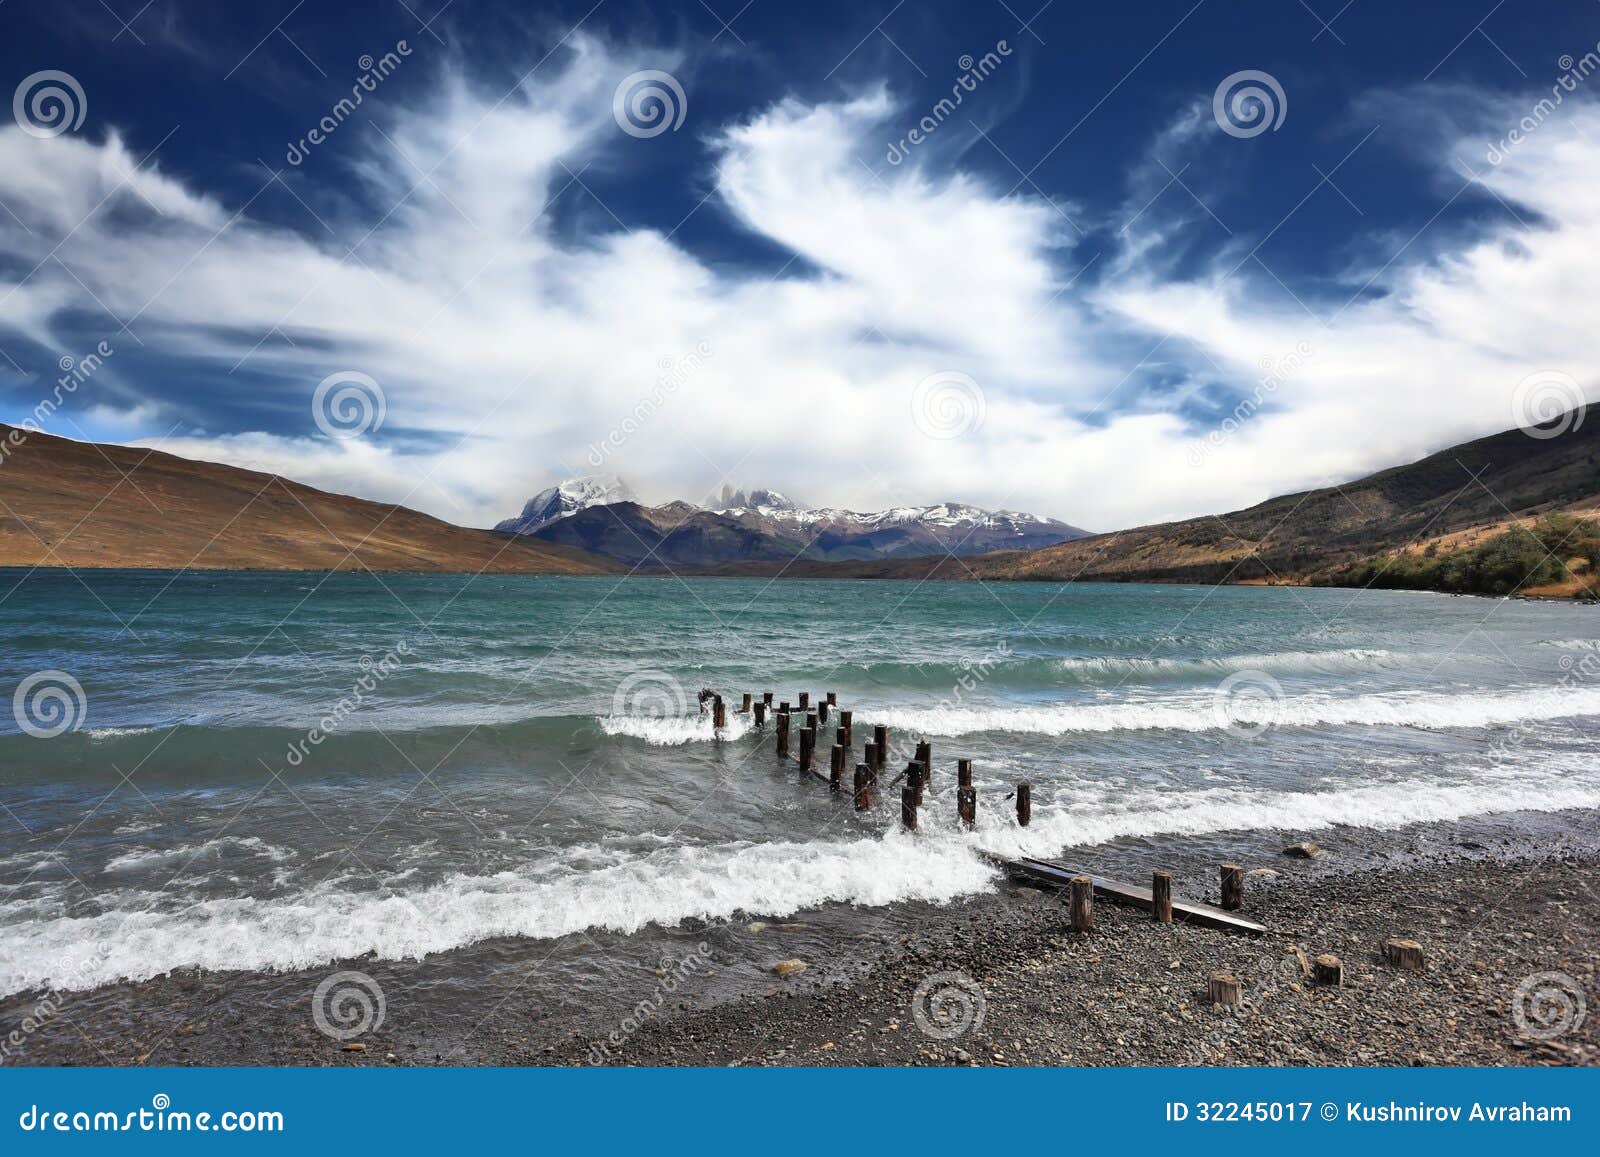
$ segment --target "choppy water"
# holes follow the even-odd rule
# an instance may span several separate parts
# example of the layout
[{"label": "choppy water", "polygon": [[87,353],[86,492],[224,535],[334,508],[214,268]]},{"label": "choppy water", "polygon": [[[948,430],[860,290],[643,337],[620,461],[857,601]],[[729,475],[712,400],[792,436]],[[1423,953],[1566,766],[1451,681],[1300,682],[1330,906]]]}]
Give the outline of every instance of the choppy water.
[{"label": "choppy water", "polygon": [[[1384,828],[1484,814],[1600,807],[1600,610],[1404,593],[1283,589],[585,578],[12,573],[3,579],[1,689],[7,698],[36,672],[65,672],[83,688],[51,701],[46,678],[0,719],[0,994],[146,978],[178,968],[293,970],[363,955],[407,959],[502,938],[669,937],[681,922],[779,916],[838,901],[871,910],[903,900],[942,901],[995,886],[980,849],[1045,855],[1114,839],[1207,836],[1222,850],[1244,829]],[[720,738],[695,704],[699,687],[791,699],[832,690],[855,714],[856,753],[875,722],[892,728],[899,768],[918,737],[932,741],[937,775],[920,834],[897,832],[898,806],[860,814],[774,757],[771,735],[735,713]],[[954,824],[955,757],[975,759],[981,820],[970,834]],[[570,943],[559,959],[568,993],[605,982],[606,962]],[[1019,830],[1003,797],[1020,778],[1033,782],[1034,825]]]}]

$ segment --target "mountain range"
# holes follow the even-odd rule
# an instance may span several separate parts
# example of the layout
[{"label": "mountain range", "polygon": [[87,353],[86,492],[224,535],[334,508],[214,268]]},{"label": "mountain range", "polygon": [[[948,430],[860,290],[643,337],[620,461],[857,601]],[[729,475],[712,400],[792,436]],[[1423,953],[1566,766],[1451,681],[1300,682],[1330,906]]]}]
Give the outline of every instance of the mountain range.
[{"label": "mountain range", "polygon": [[1088,532],[1061,521],[1018,512],[985,510],[974,506],[950,502],[864,513],[842,509],[805,507],[772,489],[737,490],[725,485],[713,508],[677,501],[651,507],[639,504],[631,487],[615,475],[598,475],[568,480],[539,492],[525,504],[520,514],[497,525],[496,531],[523,535],[592,552],[632,566],[715,566],[751,562],[820,562],[984,554],[996,550],[1030,550],[1084,537]]}]

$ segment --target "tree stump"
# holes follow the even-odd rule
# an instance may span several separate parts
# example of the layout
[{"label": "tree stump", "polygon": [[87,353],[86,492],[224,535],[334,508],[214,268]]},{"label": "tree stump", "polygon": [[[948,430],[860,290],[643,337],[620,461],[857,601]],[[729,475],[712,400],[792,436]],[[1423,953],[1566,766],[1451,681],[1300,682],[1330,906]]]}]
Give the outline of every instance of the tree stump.
[{"label": "tree stump", "polygon": [[1224,910],[1233,911],[1242,909],[1244,905],[1244,873],[1240,866],[1232,864],[1224,864],[1220,866],[1221,887],[1221,906]]},{"label": "tree stump", "polygon": [[1207,982],[1207,1001],[1213,1005],[1238,1006],[1240,999],[1240,983],[1232,974],[1225,972],[1217,972],[1210,975]]},{"label": "tree stump", "polygon": [[1410,971],[1420,971],[1425,968],[1426,960],[1422,946],[1416,941],[1408,939],[1390,939],[1384,944],[1383,953],[1385,960],[1393,966]]},{"label": "tree stump", "polygon": [[1157,922],[1170,924],[1173,920],[1172,901],[1172,878],[1170,873],[1165,871],[1155,871],[1152,878],[1152,917]]},{"label": "tree stump", "polygon": [[1331,954],[1321,954],[1316,957],[1313,963],[1313,979],[1318,985],[1337,986],[1342,985],[1342,962],[1338,956]]},{"label": "tree stump", "polygon": [[1094,925],[1093,914],[1093,882],[1089,876],[1075,876],[1070,882],[1070,916],[1071,926],[1074,930],[1082,932],[1092,931]]}]

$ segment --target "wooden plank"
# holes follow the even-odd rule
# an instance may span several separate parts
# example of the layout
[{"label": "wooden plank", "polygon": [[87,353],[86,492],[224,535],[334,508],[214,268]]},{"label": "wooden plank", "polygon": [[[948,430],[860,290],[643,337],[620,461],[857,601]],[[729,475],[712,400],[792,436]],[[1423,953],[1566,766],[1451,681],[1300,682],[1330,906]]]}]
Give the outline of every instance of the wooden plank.
[{"label": "wooden plank", "polygon": [[[1085,875],[1092,879],[1095,896],[1105,899],[1133,905],[1149,911],[1153,906],[1151,889],[1112,880],[1091,872],[1084,872],[1055,862],[1032,859],[991,856],[992,860],[1015,874],[1063,888],[1068,887],[1074,876]],[[1174,919],[1218,929],[1264,935],[1268,930],[1265,926],[1212,906],[1175,900],[1171,903]]]}]

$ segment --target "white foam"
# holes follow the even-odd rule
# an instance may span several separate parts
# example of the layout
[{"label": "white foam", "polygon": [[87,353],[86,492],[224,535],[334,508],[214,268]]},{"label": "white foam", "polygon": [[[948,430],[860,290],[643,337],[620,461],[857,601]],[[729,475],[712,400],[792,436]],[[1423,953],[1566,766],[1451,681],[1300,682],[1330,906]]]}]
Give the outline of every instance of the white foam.
[{"label": "white foam", "polygon": [[1214,696],[1206,691],[1158,700],[1096,703],[1061,703],[1030,707],[888,708],[860,714],[874,722],[922,734],[957,736],[984,731],[1058,735],[1070,733],[1157,730],[1197,732],[1228,728],[1234,725],[1297,727],[1345,725],[1402,726],[1429,728],[1476,728],[1520,722],[1600,714],[1600,688],[1543,688],[1508,692],[1428,693],[1403,692],[1339,697],[1317,694],[1290,696]]},{"label": "white foam", "polygon": [[1119,676],[1131,681],[1143,678],[1217,675],[1254,670],[1277,674],[1357,673],[1394,667],[1404,662],[1404,656],[1382,649],[1349,648],[1327,651],[1297,651],[1229,656],[1179,657],[1096,656],[1064,658],[1056,666],[1070,674]]},{"label": "white foam", "polygon": [[727,725],[720,733],[714,729],[712,715],[678,717],[612,716],[597,717],[597,722],[607,735],[637,738],[653,746],[674,746],[697,741],[709,741],[717,738],[732,739],[741,737],[753,729],[752,716],[730,711],[726,715]]},{"label": "white foam", "polygon": [[296,855],[292,850],[270,844],[257,837],[221,837],[200,844],[162,849],[138,847],[108,859],[104,870],[108,872],[137,871],[168,864],[182,866],[197,861],[212,862],[224,858],[230,853],[241,853],[262,857],[278,863]]}]

